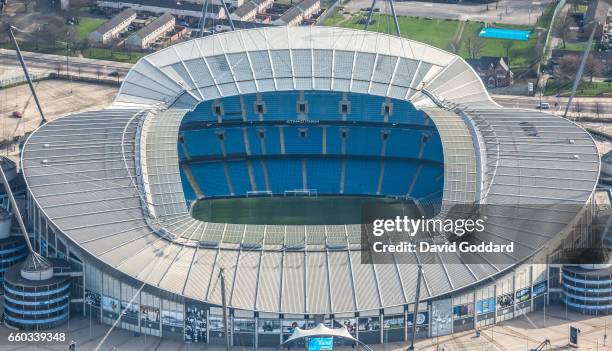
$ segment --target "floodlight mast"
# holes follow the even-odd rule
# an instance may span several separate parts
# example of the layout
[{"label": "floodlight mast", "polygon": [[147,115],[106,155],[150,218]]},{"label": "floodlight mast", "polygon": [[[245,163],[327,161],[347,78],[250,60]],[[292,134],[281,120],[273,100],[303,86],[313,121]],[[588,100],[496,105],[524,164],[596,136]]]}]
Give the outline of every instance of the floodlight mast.
[{"label": "floodlight mast", "polygon": [[204,35],[204,30],[206,21],[206,17],[207,13],[208,5],[209,0],[205,0],[202,7],[202,16],[200,24],[200,36],[198,37],[202,38]]},{"label": "floodlight mast", "polygon": [[25,77],[30,89],[35,101],[38,110],[41,116],[41,120],[40,125],[44,125],[47,121],[42,108],[36,92],[29,74],[27,67],[20,50],[19,46],[12,30],[14,27],[10,25],[7,25],[7,29],[9,36],[15,47],[17,55],[21,65],[24,72]]},{"label": "floodlight mast", "polygon": [[567,104],[564,112],[563,117],[567,117],[567,114],[571,105],[579,84],[582,78],[583,73],[592,45],[595,33],[599,24],[599,22],[592,21],[593,25],[593,28],[588,40],[586,48],[582,57],[580,65],[573,83],[572,90]]}]

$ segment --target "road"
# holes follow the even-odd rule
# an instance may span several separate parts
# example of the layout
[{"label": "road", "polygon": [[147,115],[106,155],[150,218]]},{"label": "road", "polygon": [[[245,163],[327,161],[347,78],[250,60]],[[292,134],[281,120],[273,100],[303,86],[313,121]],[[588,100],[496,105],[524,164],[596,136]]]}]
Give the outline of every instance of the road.
[{"label": "road", "polygon": [[[72,74],[97,78],[103,78],[107,77],[113,72],[118,72],[121,77],[124,77],[133,64],[101,60],[97,60],[75,57],[68,57],[68,65]],[[59,68],[61,75],[66,73],[66,56],[51,55],[28,52],[23,52],[24,58],[29,69],[36,71],[42,71],[57,72]],[[20,65],[15,51],[0,49],[0,67],[7,69],[10,67],[20,67]]]},{"label": "road", "polygon": [[[497,4],[493,2],[488,5],[488,11],[486,4],[471,3],[455,4],[434,2],[414,1],[395,1],[394,4],[397,14],[403,16],[413,16],[448,19],[493,22],[528,25],[534,25],[544,9],[553,0],[500,0]],[[345,10],[353,12],[371,6],[372,0],[351,0],[344,5]],[[382,13],[390,13],[389,3],[381,0],[377,2],[376,8],[380,8]]]},{"label": "road", "polygon": [[[599,98],[577,97],[573,101],[572,106],[569,111],[569,115],[576,116],[604,117],[612,119],[612,98]],[[537,109],[539,102],[539,97],[514,96],[504,95],[493,95],[492,98],[501,105],[505,107],[531,109]],[[542,101],[550,104],[551,109],[546,111],[555,114],[563,114],[568,98],[564,97],[557,98],[555,97],[543,97]]]}]

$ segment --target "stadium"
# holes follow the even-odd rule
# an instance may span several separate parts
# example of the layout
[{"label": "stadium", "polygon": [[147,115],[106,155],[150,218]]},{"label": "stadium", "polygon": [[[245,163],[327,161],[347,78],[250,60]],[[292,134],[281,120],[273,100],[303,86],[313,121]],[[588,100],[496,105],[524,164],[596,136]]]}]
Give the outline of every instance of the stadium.
[{"label": "stadium", "polygon": [[[408,340],[415,323],[417,338],[449,334],[517,317],[547,304],[560,272],[548,264],[560,260],[562,250],[589,247],[592,197],[599,177],[600,158],[590,134],[568,120],[535,111],[502,108],[492,101],[476,72],[458,56],[415,41],[365,31],[327,27],[270,27],[229,32],[184,42],[144,57],[130,70],[113,104],[106,109],[71,115],[43,125],[30,136],[24,146],[21,162],[27,188],[27,216],[33,227],[35,249],[44,256],[68,260],[79,275],[73,278],[71,310],[111,325],[120,317],[118,328],[190,342],[224,343],[219,272],[223,270],[233,346],[277,347],[290,336],[294,327],[311,328],[320,322],[333,326],[345,326],[354,337],[369,344]],[[478,205],[486,224],[485,232],[469,235],[471,240],[515,245],[514,254],[401,255],[390,264],[362,264],[360,212],[362,205],[397,205],[404,211],[430,217],[445,216],[452,205]],[[418,285],[418,265],[424,270]],[[484,204],[505,206],[502,211]],[[431,236],[431,240],[447,240],[442,236]]]}]

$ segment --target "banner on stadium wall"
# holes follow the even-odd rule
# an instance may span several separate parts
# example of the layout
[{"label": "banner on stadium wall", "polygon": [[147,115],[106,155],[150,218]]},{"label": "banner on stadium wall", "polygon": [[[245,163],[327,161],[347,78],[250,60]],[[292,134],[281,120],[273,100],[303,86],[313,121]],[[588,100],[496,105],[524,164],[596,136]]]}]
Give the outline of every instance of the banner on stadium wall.
[{"label": "banner on stadium wall", "polygon": [[393,329],[403,329],[405,324],[405,320],[403,315],[399,315],[395,316],[384,316],[383,319],[383,328],[384,330]]},{"label": "banner on stadium wall", "polygon": [[160,315],[160,310],[158,307],[142,305],[140,306],[141,322],[141,326],[155,329],[159,329]]},{"label": "banner on stadium wall", "polygon": [[353,337],[356,337],[357,325],[357,319],[355,318],[346,318],[344,319],[337,319],[333,321],[333,328],[341,328],[343,325]]},{"label": "banner on stadium wall", "polygon": [[472,316],[474,311],[474,307],[473,303],[470,303],[466,304],[453,306],[453,317],[456,319],[460,319],[468,316]]},{"label": "banner on stadium wall", "polygon": [[173,327],[183,327],[184,318],[183,317],[183,313],[178,311],[172,311],[162,310],[162,324]]},{"label": "banner on stadium wall", "polygon": [[86,289],[84,291],[84,300],[85,304],[90,305],[93,307],[100,308],[101,304],[101,296],[99,293]]},{"label": "banner on stadium wall", "polygon": [[379,331],[380,329],[380,319],[377,315],[377,317],[373,317],[361,318],[358,319],[358,329],[360,332],[371,331]]},{"label": "banner on stadium wall", "polygon": [[104,310],[108,311],[119,314],[119,302],[118,300],[108,296],[102,295],[101,303],[103,311]]},{"label": "banner on stadium wall", "polygon": [[517,290],[515,294],[516,296],[516,303],[525,302],[530,300],[531,298],[531,288],[524,288],[524,289]]},{"label": "banner on stadium wall", "polygon": [[134,319],[138,319],[139,315],[139,308],[138,304],[134,303],[131,303],[131,304],[127,301],[121,301],[121,308],[122,312],[125,311],[125,317],[134,318]]},{"label": "banner on stadium wall", "polygon": [[494,296],[485,300],[477,301],[476,306],[476,313],[479,314],[483,314],[493,312],[495,311],[495,306],[496,304]]},{"label": "banner on stadium wall", "polygon": [[283,320],[282,323],[283,340],[285,340],[289,338],[293,333],[296,327],[300,328],[301,329],[305,329],[306,327],[306,321],[304,320]]},{"label": "banner on stadium wall", "polygon": [[511,294],[507,294],[499,296],[497,302],[498,300],[498,307],[499,309],[503,309],[514,305],[514,294],[510,293]]},{"label": "banner on stadium wall", "polygon": [[276,319],[264,320],[266,319],[259,319],[258,322],[258,333],[263,334],[280,334],[281,330],[281,324],[280,320]]},{"label": "banner on stadium wall", "polygon": [[[428,326],[429,322],[429,314],[426,310],[422,312],[418,312],[417,315],[417,327],[424,326]],[[407,324],[410,328],[413,324],[413,313],[411,313],[407,315]]]},{"label": "banner on stadium wall", "polygon": [[439,300],[433,301],[431,305],[432,307],[431,311],[432,315],[431,327],[430,332],[431,336],[438,336],[447,335],[452,333],[453,324],[452,311],[452,299],[445,299],[443,300]]},{"label": "banner on stadium wall", "polygon": [[533,297],[536,297],[545,294],[547,291],[547,281],[543,281],[543,282],[538,283],[533,286]]},{"label": "banner on stadium wall", "polygon": [[203,343],[207,343],[207,313],[208,307],[206,304],[196,303],[187,303],[185,306],[185,323],[184,338],[185,342]]}]

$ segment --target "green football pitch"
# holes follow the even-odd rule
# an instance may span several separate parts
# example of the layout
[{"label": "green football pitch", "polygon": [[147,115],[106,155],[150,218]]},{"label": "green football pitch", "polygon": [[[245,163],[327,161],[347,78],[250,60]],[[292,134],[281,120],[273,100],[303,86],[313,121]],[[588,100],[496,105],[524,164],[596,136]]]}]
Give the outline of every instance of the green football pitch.
[{"label": "green football pitch", "polygon": [[285,225],[326,225],[357,224],[361,223],[362,207],[380,205],[392,210],[396,213],[403,213],[407,215],[416,215],[418,210],[412,201],[380,197],[354,196],[279,197],[249,197],[213,199],[203,199],[193,205],[192,214],[195,219],[217,223]]}]

